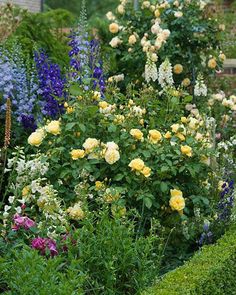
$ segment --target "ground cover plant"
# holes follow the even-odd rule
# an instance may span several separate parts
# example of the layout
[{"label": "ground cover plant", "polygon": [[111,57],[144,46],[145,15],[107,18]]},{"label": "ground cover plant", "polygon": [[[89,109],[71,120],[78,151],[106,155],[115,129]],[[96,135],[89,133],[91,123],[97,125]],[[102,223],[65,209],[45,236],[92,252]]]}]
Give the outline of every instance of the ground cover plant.
[{"label": "ground cover plant", "polygon": [[[214,243],[234,223],[235,169],[235,127],[236,97],[233,92],[225,93],[219,89],[215,92],[208,85],[209,78],[213,79],[226,58],[221,48],[222,24],[211,18],[208,2],[202,1],[131,1],[121,0],[114,12],[108,12],[103,23],[103,31],[91,31],[87,20],[86,3],[82,3],[79,22],[67,37],[58,37],[56,31],[51,32],[59,17],[44,26],[60,44],[63,61],[57,64],[58,55],[53,56],[53,47],[27,46],[11,36],[2,44],[0,60],[1,76],[0,88],[1,132],[2,136],[0,189],[1,193],[0,288],[3,294],[43,294],[47,291],[55,294],[139,294],[153,284],[162,275],[182,264],[204,245]],[[17,28],[24,31],[29,20],[38,21],[28,14],[25,26]],[[71,16],[62,11],[62,20],[71,21]],[[40,23],[45,16],[37,15]],[[117,61],[110,65],[115,56]]]}]

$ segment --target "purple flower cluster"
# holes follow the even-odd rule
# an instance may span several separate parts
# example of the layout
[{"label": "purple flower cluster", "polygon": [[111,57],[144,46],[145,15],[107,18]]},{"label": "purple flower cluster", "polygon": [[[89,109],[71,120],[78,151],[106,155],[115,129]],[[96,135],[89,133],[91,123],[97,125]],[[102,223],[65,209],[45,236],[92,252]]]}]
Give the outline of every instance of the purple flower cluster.
[{"label": "purple flower cluster", "polygon": [[39,84],[39,89],[38,93],[42,96],[43,100],[40,102],[41,106],[42,114],[51,118],[57,118],[63,111],[63,105],[56,98],[65,99],[65,87],[66,81],[62,74],[60,69],[58,65],[51,62],[46,54],[42,51],[40,52],[35,52],[34,57],[38,74]]},{"label": "purple flower cluster", "polygon": [[220,194],[220,200],[218,204],[218,220],[219,222],[224,221],[228,221],[230,218],[233,205],[234,201],[234,188],[235,190],[234,184],[234,180],[229,180],[231,181],[226,180],[226,182],[224,182],[222,186],[222,190]]},{"label": "purple flower cluster", "polygon": [[203,231],[198,242],[199,245],[202,246],[207,244],[211,244],[213,240],[213,234],[210,230],[210,227],[208,222],[205,222],[203,226]]},{"label": "purple flower cluster", "polygon": [[105,82],[104,75],[102,67],[102,62],[100,59],[99,54],[100,50],[99,43],[97,40],[88,41],[88,33],[83,30],[79,30],[74,32],[69,36],[70,40],[69,45],[71,49],[69,53],[70,58],[70,65],[72,68],[72,73],[71,75],[73,80],[80,82],[83,86],[85,90],[89,90],[89,86],[84,82],[89,80],[89,79],[93,81],[92,88],[100,91],[103,96],[105,89]]},{"label": "purple flower cluster", "polygon": [[40,251],[41,255],[45,255],[47,250],[50,251],[50,254],[52,257],[58,255],[58,252],[56,242],[53,240],[48,238],[44,238],[38,237],[33,239],[31,244],[32,248]]}]

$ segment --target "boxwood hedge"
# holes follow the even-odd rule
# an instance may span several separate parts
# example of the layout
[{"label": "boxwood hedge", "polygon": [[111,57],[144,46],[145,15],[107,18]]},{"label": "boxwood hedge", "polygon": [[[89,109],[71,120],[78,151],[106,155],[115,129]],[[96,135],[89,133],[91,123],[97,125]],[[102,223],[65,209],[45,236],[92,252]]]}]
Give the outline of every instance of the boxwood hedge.
[{"label": "boxwood hedge", "polygon": [[232,295],[236,294],[236,228],[233,228],[228,232],[214,245],[203,247],[201,251],[195,254],[195,256],[188,262],[175,270],[168,273],[152,288],[146,291],[143,295],[219,295]]}]

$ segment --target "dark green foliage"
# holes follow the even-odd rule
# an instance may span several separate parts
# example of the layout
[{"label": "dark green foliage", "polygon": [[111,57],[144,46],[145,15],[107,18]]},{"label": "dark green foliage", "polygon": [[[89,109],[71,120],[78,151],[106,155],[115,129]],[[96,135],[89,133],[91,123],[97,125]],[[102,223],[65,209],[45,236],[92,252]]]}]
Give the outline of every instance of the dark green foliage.
[{"label": "dark green foliage", "polygon": [[11,46],[12,43],[16,41],[20,43],[25,56],[33,56],[33,52],[36,48],[45,50],[52,60],[62,66],[68,65],[69,59],[67,54],[66,54],[69,50],[67,43],[68,43],[68,39],[63,32],[63,28],[72,26],[75,22],[75,17],[67,11],[61,9],[52,11],[41,14],[29,14],[24,18],[19,26],[11,37],[7,40],[6,46]]},{"label": "dark green foliage", "polygon": [[[102,1],[94,0],[88,0],[87,3],[88,16],[91,17],[92,15],[99,16],[103,15],[107,12],[112,9],[117,5],[119,4],[119,0],[106,0]],[[72,0],[68,1],[60,0],[46,0],[45,3],[48,7],[53,9],[60,8],[66,9],[76,15],[79,16],[82,2],[82,0]]]},{"label": "dark green foliage", "polygon": [[235,279],[236,271],[235,265],[236,261],[236,235],[235,228],[233,228],[215,245],[204,247],[202,251],[194,256],[192,260],[183,266],[168,274],[154,287],[143,294],[158,295],[179,295],[177,294],[186,295],[232,295],[236,294],[236,283]]}]

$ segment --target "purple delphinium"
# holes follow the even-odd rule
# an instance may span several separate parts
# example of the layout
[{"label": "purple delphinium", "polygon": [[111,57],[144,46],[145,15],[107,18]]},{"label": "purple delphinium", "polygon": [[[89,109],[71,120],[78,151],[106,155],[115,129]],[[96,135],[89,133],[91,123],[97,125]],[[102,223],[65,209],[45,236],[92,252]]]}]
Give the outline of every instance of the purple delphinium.
[{"label": "purple delphinium", "polygon": [[[87,26],[79,24],[78,29],[69,36],[70,40],[69,45],[72,48],[69,52],[70,61],[70,65],[72,70],[70,77],[72,81],[76,81],[80,83],[86,91],[91,88],[95,90],[96,89],[100,91],[102,95],[104,95],[105,89],[105,82],[104,75],[102,67],[102,62],[100,58],[100,49],[99,42],[96,40],[89,41],[89,37],[85,27]],[[88,80],[92,81],[92,85],[88,85]]]},{"label": "purple delphinium", "polygon": [[220,200],[217,207],[218,211],[218,222],[227,222],[230,218],[232,210],[234,203],[234,188],[235,190],[234,184],[234,180],[230,180],[230,181],[227,180],[223,183],[222,188],[220,195]]},{"label": "purple delphinium", "polygon": [[213,234],[210,230],[210,226],[209,222],[205,222],[203,226],[203,231],[198,242],[199,246],[202,246],[207,244],[211,244],[213,240]]},{"label": "purple delphinium", "polygon": [[41,108],[43,115],[47,116],[54,119],[59,117],[59,116],[63,111],[63,105],[54,97],[60,98],[60,99],[65,97],[65,85],[66,81],[62,74],[60,69],[58,65],[51,62],[46,54],[42,51],[34,53],[34,57],[38,74],[39,84],[39,89],[38,93],[42,96],[43,100],[41,103]]}]

